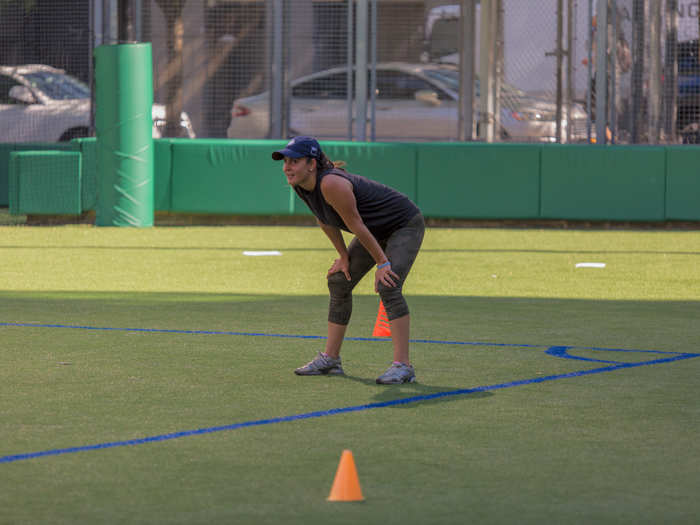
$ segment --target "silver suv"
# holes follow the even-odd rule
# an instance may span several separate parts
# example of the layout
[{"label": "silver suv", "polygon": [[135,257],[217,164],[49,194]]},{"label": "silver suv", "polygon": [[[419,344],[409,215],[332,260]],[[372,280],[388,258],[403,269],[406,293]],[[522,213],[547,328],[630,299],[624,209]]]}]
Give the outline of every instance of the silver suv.
[{"label": "silver suv", "polygon": [[[0,66],[0,142],[44,142],[67,141],[75,138],[88,136],[90,124],[90,88],[79,80],[67,74],[63,70],[44,65],[22,65],[20,66]],[[165,105],[154,103],[152,112],[153,122],[153,138],[160,138],[165,127]],[[184,111],[181,115],[182,136],[194,138],[195,134],[188,116]]]}]

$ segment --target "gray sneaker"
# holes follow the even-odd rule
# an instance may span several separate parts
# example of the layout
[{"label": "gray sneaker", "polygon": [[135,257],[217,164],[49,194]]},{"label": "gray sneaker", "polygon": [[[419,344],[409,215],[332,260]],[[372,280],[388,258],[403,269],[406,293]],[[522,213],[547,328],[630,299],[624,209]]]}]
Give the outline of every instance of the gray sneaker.
[{"label": "gray sneaker", "polygon": [[304,366],[295,369],[294,373],[298,375],[323,375],[327,374],[334,375],[343,375],[344,373],[341,364],[341,358],[333,358],[325,355],[320,351],[315,358]]},{"label": "gray sneaker", "polygon": [[394,384],[411,383],[415,381],[415,372],[413,366],[400,363],[393,363],[387,370],[386,372],[376,379],[376,384]]}]

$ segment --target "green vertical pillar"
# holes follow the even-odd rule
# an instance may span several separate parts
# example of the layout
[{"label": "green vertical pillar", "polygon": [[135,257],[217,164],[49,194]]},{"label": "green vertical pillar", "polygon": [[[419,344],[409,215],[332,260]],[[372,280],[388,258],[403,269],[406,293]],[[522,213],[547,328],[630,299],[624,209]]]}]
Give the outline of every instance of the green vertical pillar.
[{"label": "green vertical pillar", "polygon": [[95,93],[97,149],[98,196],[96,222],[97,226],[125,226],[142,227],[153,226],[154,216],[154,150],[152,134],[152,115],[153,93],[151,44],[147,43],[104,45],[95,48]]}]

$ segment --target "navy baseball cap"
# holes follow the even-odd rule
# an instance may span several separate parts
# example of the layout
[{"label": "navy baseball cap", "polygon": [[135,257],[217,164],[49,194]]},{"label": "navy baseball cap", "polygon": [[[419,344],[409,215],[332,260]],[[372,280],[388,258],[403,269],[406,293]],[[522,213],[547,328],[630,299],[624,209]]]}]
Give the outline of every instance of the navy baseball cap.
[{"label": "navy baseball cap", "polygon": [[285,157],[296,158],[309,157],[317,159],[321,159],[321,149],[319,144],[315,138],[308,136],[297,136],[290,140],[284,149],[279,150],[272,153],[272,160],[281,160]]}]

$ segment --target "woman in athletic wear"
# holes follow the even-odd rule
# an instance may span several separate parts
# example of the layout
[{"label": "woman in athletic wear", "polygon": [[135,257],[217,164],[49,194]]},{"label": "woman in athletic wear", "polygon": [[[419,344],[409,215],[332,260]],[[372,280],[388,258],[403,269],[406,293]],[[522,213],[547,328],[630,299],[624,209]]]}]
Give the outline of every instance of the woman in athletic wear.
[{"label": "woman in athletic wear", "polygon": [[[409,337],[410,319],[409,310],[402,292],[402,287],[421,246],[425,228],[423,216],[417,206],[401,193],[375,181],[348,172],[340,167],[342,163],[332,163],[322,151],[318,142],[313,137],[301,136],[291,140],[284,149],[272,153],[273,160],[284,160],[284,172],[288,182],[315,215],[317,222],[337,251],[339,256],[328,271],[327,276],[330,298],[328,321],[328,336],[324,352],[320,352],[311,362],[295,370],[297,375],[343,374],[340,351],[352,310],[352,290],[362,277],[375,266],[375,291],[379,293],[390,323],[393,351],[393,364],[376,381],[381,384],[415,382],[415,373],[409,359]],[[346,246],[341,230],[354,234],[355,238]]]}]

